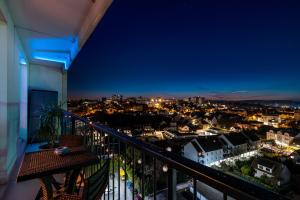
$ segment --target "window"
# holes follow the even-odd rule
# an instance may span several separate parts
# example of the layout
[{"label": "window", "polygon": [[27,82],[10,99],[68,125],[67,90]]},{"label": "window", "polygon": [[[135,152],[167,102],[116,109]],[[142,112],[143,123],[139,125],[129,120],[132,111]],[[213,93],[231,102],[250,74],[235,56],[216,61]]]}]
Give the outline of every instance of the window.
[{"label": "window", "polygon": [[271,172],[271,169],[270,168],[266,168],[265,169],[267,172]]}]

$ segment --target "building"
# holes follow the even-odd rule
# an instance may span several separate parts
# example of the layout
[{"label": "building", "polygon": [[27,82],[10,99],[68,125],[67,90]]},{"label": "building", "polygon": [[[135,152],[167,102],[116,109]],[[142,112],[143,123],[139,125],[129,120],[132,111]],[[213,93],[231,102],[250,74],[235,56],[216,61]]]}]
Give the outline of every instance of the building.
[{"label": "building", "polygon": [[255,172],[254,176],[258,178],[261,178],[265,176],[269,178],[270,178],[271,184],[274,186],[281,186],[290,182],[291,174],[287,167],[283,164],[264,158],[257,158],[255,159],[254,159],[251,165]]},{"label": "building", "polygon": [[249,149],[255,150],[255,149],[259,148],[260,144],[261,146],[261,141],[259,137],[254,133],[256,132],[249,131],[247,132],[241,132],[248,140],[248,145]]},{"label": "building", "polygon": [[170,122],[170,123],[169,127],[166,128],[167,130],[172,131],[177,131],[177,123],[175,122]]},{"label": "building", "polygon": [[276,128],[278,128],[280,123],[281,123],[281,119],[279,115],[274,115],[276,114],[272,115],[267,114],[263,115],[257,118],[257,121],[262,122],[263,122],[263,124],[268,126],[272,126]]},{"label": "building", "polygon": [[190,99],[189,100],[189,101],[198,105],[201,105],[205,103],[205,98],[203,97],[198,96],[194,97]]},{"label": "building", "polygon": [[295,137],[297,138],[294,138],[290,144],[290,145],[295,147],[296,148],[300,148],[300,137]]},{"label": "building", "polygon": [[183,126],[178,126],[178,132],[182,133],[186,133],[190,132],[190,127],[186,125],[181,125]]},{"label": "building", "polygon": [[290,157],[296,165],[300,165],[300,149],[296,150],[292,153],[291,152]]},{"label": "building", "polygon": [[219,135],[219,137],[221,141],[226,147],[226,155],[229,156],[238,155],[244,153],[248,151],[248,139],[241,133],[228,133],[230,134],[225,134]]},{"label": "building", "polygon": [[206,130],[210,128],[211,127],[210,123],[206,122],[208,121],[203,120],[201,121],[202,129],[205,130]]},{"label": "building", "polygon": [[197,137],[197,134],[191,133],[184,133],[176,131],[169,131],[163,130],[165,131],[155,131],[157,132],[161,132],[164,137],[164,138],[171,139],[184,139],[193,138]]},{"label": "building", "polygon": [[188,143],[184,145],[184,157],[188,158],[204,165],[208,165],[215,162],[223,159],[223,146],[221,142],[219,141],[218,137],[212,136],[208,136],[210,137],[198,137],[194,139]]},{"label": "building", "polygon": [[296,110],[298,111],[295,111],[294,116],[294,120],[299,121],[300,121],[300,110]]},{"label": "building", "polygon": [[288,128],[284,129],[275,129],[271,130],[266,133],[266,139],[269,140],[274,140],[277,144],[286,146],[291,144],[291,143],[294,139],[295,138],[299,138],[300,136],[300,131],[296,129],[291,128]]}]

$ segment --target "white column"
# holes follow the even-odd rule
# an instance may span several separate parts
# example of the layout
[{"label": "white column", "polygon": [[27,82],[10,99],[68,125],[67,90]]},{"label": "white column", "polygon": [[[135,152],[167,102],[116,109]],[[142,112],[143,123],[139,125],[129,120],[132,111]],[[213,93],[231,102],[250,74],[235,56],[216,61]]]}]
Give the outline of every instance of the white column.
[{"label": "white column", "polygon": [[[6,166],[7,144],[7,26],[5,22],[4,21],[0,21],[0,139],[0,184],[5,182],[7,179]],[[1,9],[0,12],[1,14]]]}]

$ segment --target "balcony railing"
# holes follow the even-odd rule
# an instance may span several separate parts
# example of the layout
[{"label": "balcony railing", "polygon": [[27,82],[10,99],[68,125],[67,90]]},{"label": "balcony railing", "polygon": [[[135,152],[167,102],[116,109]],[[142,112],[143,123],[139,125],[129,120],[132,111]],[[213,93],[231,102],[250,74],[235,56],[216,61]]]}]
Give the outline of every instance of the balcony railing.
[{"label": "balcony railing", "polygon": [[[127,135],[100,124],[91,122],[72,113],[65,112],[62,124],[62,134],[82,135],[85,139],[85,145],[93,152],[99,156],[100,162],[104,162],[104,160],[110,158],[110,178],[105,195],[101,198],[106,199],[137,199],[138,194],[143,199],[176,199],[176,196],[185,195],[189,194],[194,199],[200,199],[201,195],[206,192],[215,195],[213,199],[241,199],[245,200],[264,199],[271,199],[282,200],[288,198],[238,178],[226,174],[220,171],[210,168],[151,144],[143,142]],[[189,188],[187,193],[183,188]],[[180,187],[180,185],[186,186],[188,187]]]}]

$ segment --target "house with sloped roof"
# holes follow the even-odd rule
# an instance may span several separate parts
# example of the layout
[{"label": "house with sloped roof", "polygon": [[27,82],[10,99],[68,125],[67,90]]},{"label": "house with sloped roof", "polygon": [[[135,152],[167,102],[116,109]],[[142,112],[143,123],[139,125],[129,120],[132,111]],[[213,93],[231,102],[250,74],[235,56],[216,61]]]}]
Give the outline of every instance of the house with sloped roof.
[{"label": "house with sloped roof", "polygon": [[229,134],[225,134],[219,135],[219,137],[220,141],[225,145],[226,149],[226,156],[238,155],[244,153],[248,151],[248,139],[241,133],[227,133]]},{"label": "house with sloped roof", "polygon": [[203,137],[198,137],[192,140],[186,144],[185,143],[183,153],[184,157],[188,158],[204,165],[208,165],[215,162],[222,160],[224,158],[223,153],[223,144],[218,140],[220,139],[216,136],[201,136]]},{"label": "house with sloped roof", "polygon": [[289,155],[292,160],[294,164],[299,165],[300,165],[300,149],[294,151]]},{"label": "house with sloped roof", "polygon": [[289,170],[284,164],[277,162],[264,158],[258,158],[254,159],[251,165],[251,166],[254,170],[255,171],[254,176],[258,178],[262,178],[264,176],[268,177],[270,180],[272,185],[275,186],[280,186],[289,183],[291,176],[291,174]]},{"label": "house with sloped roof", "polygon": [[252,131],[248,131],[246,132],[241,132],[248,140],[248,145],[249,149],[254,150],[258,148],[261,144],[261,140],[260,139],[256,134],[256,133]]},{"label": "house with sloped roof", "polygon": [[266,134],[267,141],[268,140],[273,140],[278,144],[285,146],[290,145],[291,142],[296,138],[300,138],[300,130],[292,128],[280,128],[282,129],[277,129],[269,130]]}]

